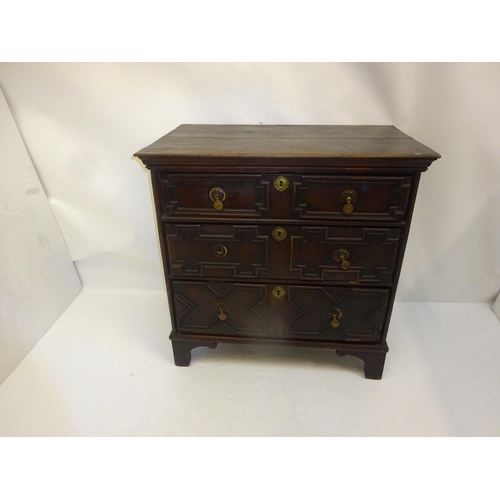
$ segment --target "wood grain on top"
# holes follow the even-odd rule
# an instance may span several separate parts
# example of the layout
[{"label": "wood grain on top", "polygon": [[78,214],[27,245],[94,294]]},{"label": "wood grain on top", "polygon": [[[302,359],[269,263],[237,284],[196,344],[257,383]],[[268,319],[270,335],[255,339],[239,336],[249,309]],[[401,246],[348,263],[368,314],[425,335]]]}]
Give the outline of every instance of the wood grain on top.
[{"label": "wood grain on top", "polygon": [[286,158],[379,158],[422,159],[434,160],[440,158],[439,154],[408,136],[393,126],[361,125],[191,125],[184,124],[133,155],[147,162],[147,158],[164,157],[182,157],[259,158],[263,157]]}]

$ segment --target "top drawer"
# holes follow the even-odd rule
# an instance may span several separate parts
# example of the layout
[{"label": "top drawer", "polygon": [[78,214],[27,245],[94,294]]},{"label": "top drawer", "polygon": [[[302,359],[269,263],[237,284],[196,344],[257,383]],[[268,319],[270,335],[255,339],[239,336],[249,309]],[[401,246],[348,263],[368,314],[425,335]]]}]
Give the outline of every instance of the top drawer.
[{"label": "top drawer", "polygon": [[303,175],[300,179],[294,182],[294,210],[299,219],[334,220],[344,220],[348,219],[386,221],[403,221],[406,215],[411,183],[411,177],[378,176],[339,176]]},{"label": "top drawer", "polygon": [[160,173],[159,177],[161,185],[161,202],[163,206],[162,214],[170,218],[258,218],[269,217],[270,193],[269,183],[263,174],[230,174],[226,175],[216,174],[166,174]]},{"label": "top drawer", "polygon": [[265,219],[332,220],[383,221],[392,222],[405,220],[411,184],[411,176],[374,176],[270,174],[173,174],[159,173],[161,197],[162,215],[168,219]]}]

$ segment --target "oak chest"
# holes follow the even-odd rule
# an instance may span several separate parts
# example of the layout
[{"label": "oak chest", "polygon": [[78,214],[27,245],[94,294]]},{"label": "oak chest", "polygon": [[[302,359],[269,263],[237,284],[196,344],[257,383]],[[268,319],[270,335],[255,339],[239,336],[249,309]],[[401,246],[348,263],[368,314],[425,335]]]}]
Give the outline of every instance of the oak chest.
[{"label": "oak chest", "polygon": [[381,379],[387,348],[386,338],[421,173],[440,155],[391,126],[291,126],[237,125],[183,125],[135,154],[151,172],[158,229],[173,329],[171,336],[176,366],[189,366],[192,349],[198,346],[216,347],[219,342],[276,344],[335,349],[339,355],[353,355],[363,360],[366,378]]}]

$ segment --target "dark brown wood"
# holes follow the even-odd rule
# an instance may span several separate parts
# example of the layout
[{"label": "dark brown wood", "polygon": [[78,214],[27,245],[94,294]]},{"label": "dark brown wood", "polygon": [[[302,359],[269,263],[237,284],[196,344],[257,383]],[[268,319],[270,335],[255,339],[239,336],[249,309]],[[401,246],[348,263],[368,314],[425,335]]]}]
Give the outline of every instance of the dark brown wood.
[{"label": "dark brown wood", "polygon": [[[226,282],[209,282],[173,281],[172,288],[177,314],[177,331],[196,334],[299,339],[310,339],[331,340],[339,342],[371,342],[379,340],[384,322],[388,297],[388,289],[313,286],[281,285],[282,295],[278,297],[272,294],[277,285],[249,284]],[[338,327],[331,325],[333,311],[340,311]],[[225,314],[219,319],[220,307]]]},{"label": "dark brown wood", "polygon": [[242,337],[219,335],[208,335],[185,333],[179,333],[173,330],[169,336],[170,340],[193,342],[222,343],[247,344],[255,344],[298,347],[308,347],[335,350],[347,350],[355,352],[363,352],[388,353],[388,348],[387,344],[381,343],[357,343],[353,344],[342,342],[315,340],[314,341],[308,340],[295,339],[291,340],[282,338],[264,338]]},{"label": "dark brown wood", "polygon": [[204,346],[214,349],[218,344],[213,342],[195,341],[181,341],[172,339],[172,344],[175,364],[178,366],[189,367],[191,360],[191,352],[193,348]]},{"label": "dark brown wood", "polygon": [[[190,126],[183,126],[136,154],[151,171],[159,237],[173,327],[171,337],[176,365],[189,366],[192,348],[203,345],[214,348],[218,342],[255,343],[336,349],[339,355],[354,355],[364,361],[366,378],[381,379],[387,350],[386,337],[410,226],[420,175],[439,155],[391,126]],[[284,191],[276,189],[274,183],[278,175],[284,176],[288,186]],[[215,188],[222,199],[210,197],[210,191]]]},{"label": "dark brown wood", "polygon": [[[291,186],[282,193],[273,188],[274,175],[204,174],[160,174],[162,189],[161,202],[164,206],[162,216],[167,220],[201,220],[205,218],[238,219],[244,218],[261,219],[300,219],[316,221],[324,220],[341,221],[404,221],[411,185],[411,176],[370,176],[306,175],[284,174]],[[224,194],[223,209],[214,211],[214,204],[210,197],[210,190],[220,188]],[[349,190],[355,193],[356,199],[353,203],[353,212],[347,215],[342,210],[346,202],[343,194]]]},{"label": "dark brown wood", "polygon": [[364,368],[365,378],[370,379],[380,380],[382,377],[386,356],[386,352],[379,353],[373,352],[369,352],[345,350],[340,349],[336,351],[338,355],[341,356],[349,355],[357,357],[364,361]]},{"label": "dark brown wood", "polygon": [[[163,214],[170,218],[201,218],[205,216],[219,216],[237,218],[249,217],[254,218],[268,217],[269,211],[269,198],[270,194],[269,179],[261,175],[239,175],[235,174],[227,175],[218,175],[194,174],[161,174],[163,193],[162,201],[164,206]],[[212,188],[219,188],[224,191],[223,210],[219,211],[214,210],[213,202],[208,195]]]},{"label": "dark brown wood", "polygon": [[[364,220],[397,221],[404,220],[411,183],[411,177],[381,176],[377,177],[361,176],[337,176],[307,175],[294,182],[295,199],[293,205],[294,214],[301,219],[326,220]],[[342,209],[346,202],[342,195],[347,191],[356,193],[356,200],[352,202],[353,212],[349,214],[344,213]]]},{"label": "dark brown wood", "polygon": [[319,157],[313,160],[309,158],[253,158],[241,157],[237,161],[231,157],[207,157],[203,159],[199,157],[190,158],[186,157],[166,158],[161,156],[143,157],[147,163],[143,163],[147,169],[154,169],[159,172],[182,173],[221,173],[230,171],[235,165],[242,174],[248,173],[252,174],[262,169],[274,175],[285,173],[329,174],[334,166],[336,174],[342,175],[363,174],[373,175],[375,169],[377,175],[393,175],[396,167],[398,174],[404,175],[411,174],[416,171],[425,171],[434,160],[427,159],[411,161],[399,158],[327,158]]},{"label": "dark brown wood", "polygon": [[[252,280],[259,279],[282,280],[329,281],[352,284],[371,283],[391,283],[401,232],[400,228],[373,228],[334,226],[317,226],[205,224],[169,224],[165,226],[171,278],[235,278],[239,280]],[[334,255],[337,250],[347,250],[349,267],[343,270],[341,261],[336,261]],[[276,241],[271,234],[279,226],[287,233],[283,241]]]},{"label": "dark brown wood", "polygon": [[410,160],[421,159],[438,159],[440,155],[392,126],[294,125],[198,125],[184,124],[134,155],[147,162],[148,157],[161,157],[167,160],[172,157],[187,157],[191,162],[194,157],[203,158],[209,157],[213,158],[230,157],[238,160],[243,157],[250,158],[351,158],[402,158]]}]

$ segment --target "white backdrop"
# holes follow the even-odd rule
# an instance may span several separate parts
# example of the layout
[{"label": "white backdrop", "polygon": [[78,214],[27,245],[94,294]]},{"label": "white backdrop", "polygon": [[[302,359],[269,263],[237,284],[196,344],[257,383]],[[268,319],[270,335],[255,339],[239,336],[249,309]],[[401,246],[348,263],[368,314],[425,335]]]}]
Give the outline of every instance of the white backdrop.
[{"label": "white backdrop", "polygon": [[59,317],[80,292],[81,284],[62,235],[21,137],[3,95],[0,90],[0,378],[0,385]]},{"label": "white backdrop", "polygon": [[392,124],[443,155],[422,177],[397,300],[416,301],[474,302],[493,301],[500,288],[500,64],[341,63],[200,63],[54,64],[6,63],[0,65],[0,83],[31,155],[85,287],[145,289],[163,289],[148,176],[131,155],[182,123],[346,124]]}]

